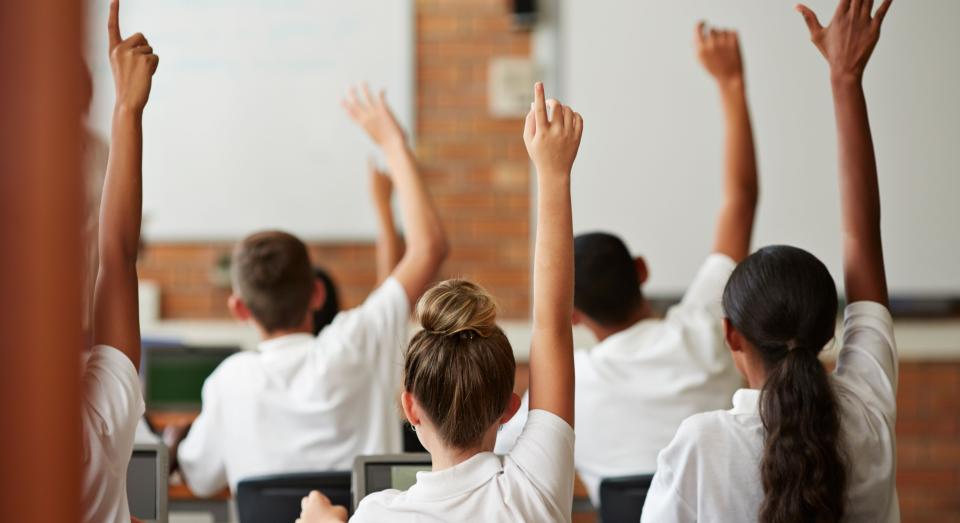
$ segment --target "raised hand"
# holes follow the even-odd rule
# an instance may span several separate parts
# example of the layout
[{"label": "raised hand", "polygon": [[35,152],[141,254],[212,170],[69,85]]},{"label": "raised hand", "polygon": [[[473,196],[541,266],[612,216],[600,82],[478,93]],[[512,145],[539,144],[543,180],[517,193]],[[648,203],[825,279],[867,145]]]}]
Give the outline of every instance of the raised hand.
[{"label": "raised hand", "polygon": [[821,25],[815,13],[809,8],[801,3],[796,6],[797,11],[801,13],[808,27],[813,42],[828,61],[833,76],[850,76],[857,79],[862,78],[863,72],[878,41],[883,20],[889,10],[892,0],[884,0],[874,15],[873,10],[874,0],[840,0],[835,14],[827,27]]},{"label": "raised hand", "polygon": [[311,491],[307,497],[302,498],[301,505],[301,512],[300,516],[295,523],[338,523],[347,521],[347,512],[345,508],[340,506],[334,506],[329,499],[318,491]]},{"label": "raised hand", "polygon": [[382,147],[395,143],[404,143],[405,137],[402,129],[390,109],[386,101],[384,92],[380,91],[376,97],[372,96],[367,85],[363,84],[358,91],[355,87],[350,89],[346,98],[340,102],[353,121],[362,128],[375,143]]},{"label": "raised hand", "polygon": [[116,89],[116,106],[142,112],[147,102],[152,84],[152,77],[158,66],[159,58],[142,33],[137,33],[124,40],[121,36],[119,25],[119,0],[112,0],[108,19],[109,53]]},{"label": "raised hand", "polygon": [[698,59],[708,73],[721,83],[742,80],[743,68],[738,35],[736,31],[729,30],[707,29],[704,22],[700,22],[696,27],[695,38],[695,46]]},{"label": "raised hand", "polygon": [[539,82],[535,86],[535,101],[526,118],[524,132],[524,141],[529,155],[541,175],[569,175],[577,155],[583,128],[583,121],[580,114],[554,100],[550,100],[552,118],[548,118],[543,84]]}]

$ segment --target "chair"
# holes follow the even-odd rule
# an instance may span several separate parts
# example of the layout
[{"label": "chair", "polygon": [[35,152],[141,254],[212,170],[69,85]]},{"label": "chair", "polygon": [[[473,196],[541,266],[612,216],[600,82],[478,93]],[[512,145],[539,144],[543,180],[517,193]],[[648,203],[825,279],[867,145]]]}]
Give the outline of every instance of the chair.
[{"label": "chair", "polygon": [[239,482],[236,493],[236,503],[240,523],[272,523],[280,521],[295,521],[299,516],[301,509],[301,499],[313,490],[318,490],[329,498],[334,505],[342,505],[352,512],[351,471],[328,471],[269,475],[244,479]]},{"label": "chair", "polygon": [[601,481],[599,490],[600,498],[600,516],[602,523],[636,523],[640,521],[644,503],[653,478],[653,474],[606,478]]}]

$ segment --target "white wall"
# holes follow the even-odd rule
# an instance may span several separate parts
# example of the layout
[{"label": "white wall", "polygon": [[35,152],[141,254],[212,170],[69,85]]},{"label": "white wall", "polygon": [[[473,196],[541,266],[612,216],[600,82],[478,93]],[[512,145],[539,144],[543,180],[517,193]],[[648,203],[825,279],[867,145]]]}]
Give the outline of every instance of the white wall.
[{"label": "white wall", "polygon": [[[560,94],[585,117],[585,132],[573,179],[575,230],[610,230],[622,235],[636,253],[646,255],[652,270],[651,293],[670,293],[682,291],[711,245],[714,219],[720,200],[722,125],[719,101],[711,80],[700,70],[692,49],[693,28],[699,18],[741,30],[761,173],[762,197],[754,244],[791,243],[808,249],[827,262],[835,276],[840,276],[839,201],[836,178],[836,145],[826,63],[809,41],[806,27],[791,2],[766,0],[592,0],[558,0],[560,31],[551,51],[558,54]],[[883,228],[889,280],[894,293],[960,294],[960,30],[960,3],[956,0],[900,1],[893,4],[865,81],[878,156],[883,205]],[[809,1],[826,24],[837,3],[833,0]]]},{"label": "white wall", "polygon": [[[124,36],[143,31],[161,57],[145,119],[144,192],[146,235],[149,239],[234,239],[259,228],[280,227],[305,237],[322,239],[372,237],[376,226],[366,187],[366,158],[374,149],[343,113],[338,101],[351,83],[366,80],[374,87],[384,87],[403,124],[413,124],[413,9],[411,0],[353,0],[346,2],[275,0],[122,0],[121,25]],[[90,123],[107,137],[114,91],[107,60],[105,24],[108,0],[91,0],[89,4],[88,57],[95,80],[95,97]]]}]

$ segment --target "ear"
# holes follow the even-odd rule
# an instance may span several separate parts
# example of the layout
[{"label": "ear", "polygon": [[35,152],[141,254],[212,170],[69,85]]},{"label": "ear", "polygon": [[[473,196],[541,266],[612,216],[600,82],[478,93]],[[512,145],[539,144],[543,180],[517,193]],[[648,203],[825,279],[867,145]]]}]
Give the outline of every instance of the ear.
[{"label": "ear", "polygon": [[723,318],[722,322],[724,334],[724,338],[729,348],[733,352],[742,352],[744,349],[744,345],[742,337],[736,330],[728,318]]},{"label": "ear", "polygon": [[503,415],[500,420],[500,425],[505,424],[510,421],[520,408],[521,404],[521,400],[520,396],[515,393],[512,393],[506,409]]},{"label": "ear", "polygon": [[241,298],[235,294],[231,294],[228,300],[228,307],[233,317],[240,321],[244,322],[250,320],[252,315],[251,313]]},{"label": "ear", "polygon": [[310,311],[315,311],[320,310],[324,306],[327,296],[326,288],[322,281],[315,278],[314,281],[314,287],[309,306]]},{"label": "ear", "polygon": [[638,256],[634,258],[635,269],[637,273],[638,279],[641,285],[645,283],[648,279],[649,275],[648,267],[645,260],[642,256]]},{"label": "ear", "polygon": [[406,390],[401,393],[401,405],[405,416],[408,422],[415,427],[421,424],[420,416],[418,411],[419,409],[412,394]]},{"label": "ear", "polygon": [[583,321],[583,315],[578,309],[574,308],[571,314],[571,324],[575,326],[580,325]]}]

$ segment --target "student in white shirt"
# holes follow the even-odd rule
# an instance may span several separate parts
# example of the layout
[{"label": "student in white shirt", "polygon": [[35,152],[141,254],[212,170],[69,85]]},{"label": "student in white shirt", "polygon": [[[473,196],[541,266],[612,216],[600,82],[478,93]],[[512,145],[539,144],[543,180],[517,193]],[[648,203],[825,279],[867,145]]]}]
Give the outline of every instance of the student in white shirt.
[{"label": "student in white shirt", "polygon": [[81,410],[83,442],[82,513],[84,523],[127,523],[131,521],[126,492],[126,473],[133,447],[136,428],[144,409],[137,368],[140,357],[140,338],[138,314],[138,287],[136,263],[140,233],[141,199],[142,114],[150,93],[152,76],[158,66],[158,58],[142,34],[138,33],[126,39],[121,39],[118,21],[118,1],[111,2],[108,26],[110,56],[116,90],[110,153],[103,193],[99,232],[98,265],[93,304],[93,349],[84,355]]},{"label": "student in white shirt", "polygon": [[[578,421],[575,466],[595,506],[599,504],[599,483],[603,478],[648,473],[655,471],[657,455],[671,440],[682,420],[697,413],[730,407],[730,397],[743,383],[723,342],[720,303],[723,288],[733,268],[748,254],[758,194],[757,169],[737,34],[728,31],[706,30],[701,23],[697,28],[697,50],[700,61],[717,84],[724,111],[726,134],[723,204],[717,220],[714,246],[679,304],[670,309],[665,318],[657,318],[640,290],[648,274],[643,258],[633,259],[622,239],[607,233],[579,234],[575,239],[575,290],[573,322],[589,329],[600,342],[592,349],[575,351]],[[507,425],[498,438],[497,452],[509,451],[526,418],[522,412]]]},{"label": "student in white shirt", "polygon": [[[542,84],[535,87],[535,105],[527,116],[523,138],[538,171],[538,213],[534,268],[533,339],[530,358],[531,371],[530,418],[512,452],[504,457],[493,453],[497,430],[518,409],[519,399],[513,392],[515,362],[510,344],[495,322],[496,309],[491,297],[477,285],[461,280],[446,281],[429,290],[418,305],[418,317],[424,329],[411,340],[404,361],[403,411],[432,457],[433,471],[417,473],[417,483],[405,492],[389,490],[369,495],[360,503],[352,520],[405,522],[428,521],[571,521],[573,481],[574,372],[572,354],[573,250],[570,195],[570,174],[582,133],[582,118],[569,108],[553,102],[552,119],[548,120]],[[343,520],[346,512],[331,506],[318,492],[303,500],[302,522]]]},{"label": "student in white shirt", "polygon": [[751,387],[736,392],[733,410],[699,414],[684,421],[670,445],[660,455],[655,479],[647,497],[642,520],[650,523],[753,521],[764,523],[804,521],[892,523],[900,520],[895,483],[895,437],[897,357],[888,300],[881,242],[879,193],[875,159],[862,84],[862,72],[878,39],[881,22],[891,3],[887,0],[872,17],[872,2],[843,0],[828,28],[821,28],[811,10],[801,7],[814,41],[830,64],[839,140],[845,289],[850,304],[845,308],[844,330],[836,370],[828,375],[817,356],[834,335],[838,302],[834,281],[824,265],[810,253],[791,246],[765,247],[742,262],[732,275],[723,296],[725,336],[735,360]]},{"label": "student in white shirt", "polygon": [[324,303],[323,285],[315,280],[306,246],[297,237],[278,231],[259,232],[246,238],[235,249],[232,267],[233,292],[228,305],[236,318],[254,323],[263,338],[258,350],[236,354],[223,362],[204,383],[202,411],[179,446],[176,429],[165,435],[188,486],[196,495],[207,496],[250,476],[309,470],[349,470],[356,455],[400,452],[402,427],[397,405],[402,348],[406,340],[410,309],[433,278],[446,255],[446,237],[404,135],[381,94],[375,100],[364,85],[360,95],[352,93],[345,109],[384,152],[391,170],[408,234],[408,248],[389,278],[357,308],[342,312],[316,336],[312,332],[313,312]]}]

